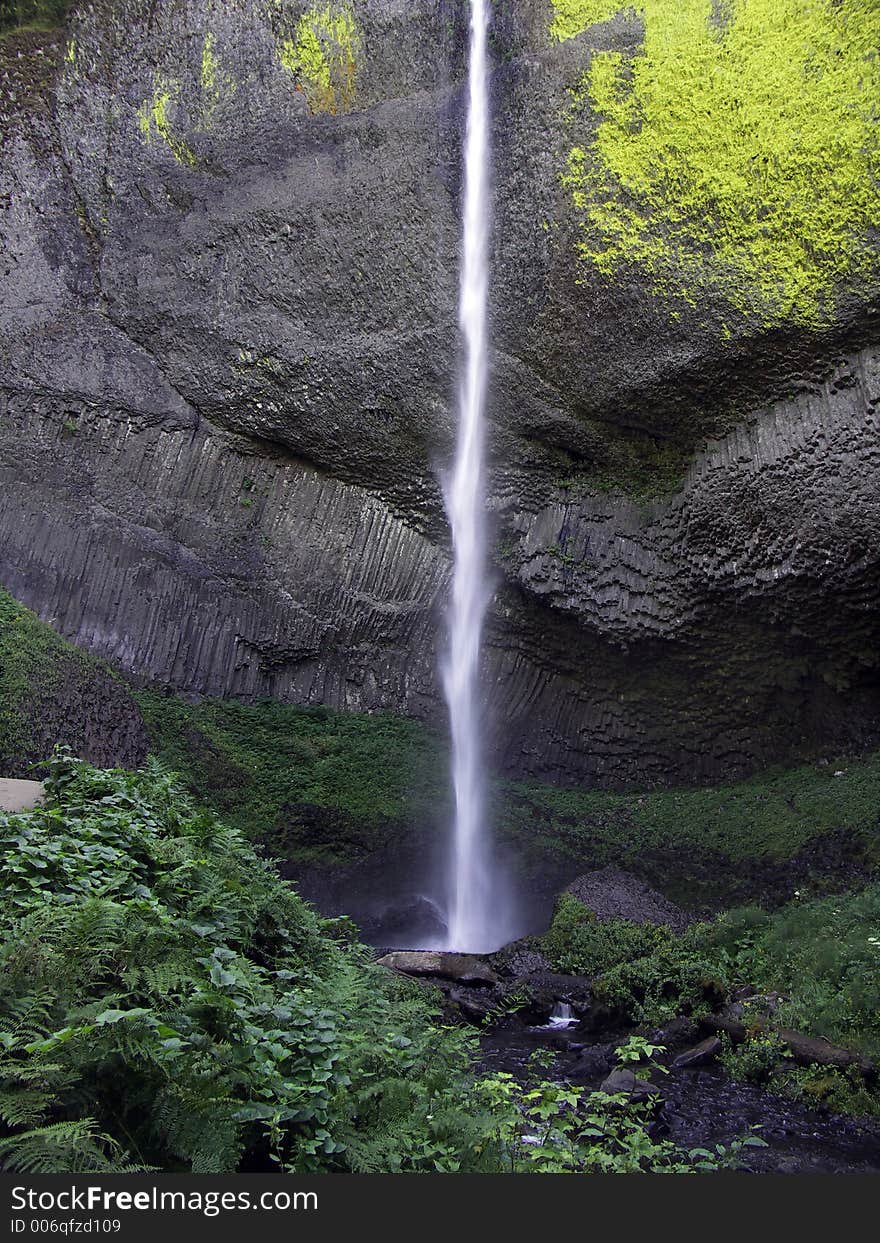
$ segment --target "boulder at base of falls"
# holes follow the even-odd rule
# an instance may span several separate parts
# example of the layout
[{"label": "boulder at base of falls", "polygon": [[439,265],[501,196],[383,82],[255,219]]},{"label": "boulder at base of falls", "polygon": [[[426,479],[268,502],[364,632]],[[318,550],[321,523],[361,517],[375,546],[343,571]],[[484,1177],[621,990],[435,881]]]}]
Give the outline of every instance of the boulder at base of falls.
[{"label": "boulder at base of falls", "polygon": [[583,874],[570,883],[565,890],[592,911],[600,922],[615,920],[625,920],[638,924],[668,925],[675,932],[682,932],[691,921],[690,917],[661,894],[630,873],[611,867],[607,867]]},{"label": "boulder at base of falls", "polygon": [[434,977],[461,984],[489,986],[498,983],[498,977],[485,961],[472,955],[429,951],[393,951],[378,960],[378,964],[411,976]]}]

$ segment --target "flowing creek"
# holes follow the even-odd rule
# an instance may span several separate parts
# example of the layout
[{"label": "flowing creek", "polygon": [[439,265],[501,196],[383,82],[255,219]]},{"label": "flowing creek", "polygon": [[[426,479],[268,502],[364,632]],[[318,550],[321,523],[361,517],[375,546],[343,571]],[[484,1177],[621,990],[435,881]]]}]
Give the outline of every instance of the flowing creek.
[{"label": "flowing creek", "polygon": [[[742,1149],[741,1158],[744,1169],[759,1173],[880,1173],[880,1119],[854,1119],[810,1108],[751,1084],[732,1080],[717,1063],[706,1066],[679,1069],[655,1077],[663,1098],[655,1125],[656,1134],[670,1139],[683,1148],[726,1146],[755,1127],[769,1147]],[[488,1073],[505,1071],[524,1081],[533,1074],[527,1063],[536,1050],[549,1049],[556,1053],[554,1065],[547,1073],[551,1078],[597,1089],[612,1067],[613,1050],[629,1033],[603,1033],[610,1038],[599,1045],[589,1042],[594,1033],[584,1033],[577,1024],[563,1027],[561,1014],[545,1026],[530,1026],[513,1018],[481,1036],[481,1068]]]}]

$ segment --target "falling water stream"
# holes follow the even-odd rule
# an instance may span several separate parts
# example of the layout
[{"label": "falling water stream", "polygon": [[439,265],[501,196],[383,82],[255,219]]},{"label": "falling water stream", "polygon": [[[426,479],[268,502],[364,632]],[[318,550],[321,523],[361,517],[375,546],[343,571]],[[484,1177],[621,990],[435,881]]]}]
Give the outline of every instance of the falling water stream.
[{"label": "falling water stream", "polygon": [[487,387],[487,323],[489,204],[489,108],[487,78],[488,0],[471,0],[469,91],[465,168],[465,196],[459,318],[464,340],[464,357],[459,399],[459,420],[454,468],[446,486],[446,504],[453,537],[454,557],[449,646],[443,672],[452,736],[452,766],[455,806],[447,912],[447,948],[462,951],[487,951],[504,942],[506,915],[493,871],[486,821],[479,665],[485,613],[490,596],[486,562],[485,471],[484,409]]}]

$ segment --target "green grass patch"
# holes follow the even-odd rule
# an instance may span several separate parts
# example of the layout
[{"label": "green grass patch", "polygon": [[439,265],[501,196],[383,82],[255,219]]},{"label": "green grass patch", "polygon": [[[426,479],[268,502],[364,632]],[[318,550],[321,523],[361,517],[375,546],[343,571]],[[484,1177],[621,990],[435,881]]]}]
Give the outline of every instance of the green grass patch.
[{"label": "green grass patch", "polygon": [[676,845],[717,852],[735,860],[762,858],[786,859],[823,832],[841,829],[853,830],[876,844],[880,822],[880,752],[858,759],[844,759],[789,770],[773,769],[737,784],[631,793],[617,793],[579,788],[564,789],[530,782],[506,783],[501,811],[506,831],[516,838],[539,838],[543,848],[576,857],[585,850],[606,862],[633,862],[643,851]]},{"label": "green grass patch", "polygon": [[419,723],[395,715],[342,713],[319,707],[303,707],[267,701],[251,705],[229,700],[207,700],[191,706],[178,699],[143,691],[136,696],[150,733],[152,751],[183,777],[193,794],[251,837],[265,842],[283,856],[300,862],[345,860],[390,844],[406,830],[435,816],[448,799],[445,758],[441,741]]}]

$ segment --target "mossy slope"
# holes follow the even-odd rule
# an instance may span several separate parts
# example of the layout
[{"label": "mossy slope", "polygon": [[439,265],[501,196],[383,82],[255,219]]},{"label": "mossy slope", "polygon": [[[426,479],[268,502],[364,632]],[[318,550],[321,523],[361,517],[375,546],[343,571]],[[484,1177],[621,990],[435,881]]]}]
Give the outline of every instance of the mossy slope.
[{"label": "mossy slope", "polygon": [[[182,776],[194,797],[295,868],[317,865],[330,870],[391,851],[415,836],[440,832],[448,816],[447,758],[444,740],[419,723],[389,714],[346,714],[319,707],[209,700],[194,704],[152,691],[132,692],[110,669],[68,644],[6,593],[0,593],[0,764],[4,775],[23,776],[59,742],[100,762],[134,768],[149,750]],[[526,782],[496,782],[493,791],[493,820],[529,875],[565,874],[613,862],[630,868],[682,902],[746,900],[780,883],[779,900],[811,878],[837,887],[870,870],[880,857],[880,757],[880,753],[765,773],[736,784],[621,793]]]},{"label": "mossy slope", "polygon": [[4,591],[0,590],[0,776],[22,777],[32,775],[31,766],[45,760],[56,744],[63,744],[95,763],[133,767],[143,762],[147,751],[145,726],[129,689],[107,666],[75,648]]},{"label": "mossy slope", "polygon": [[344,714],[320,707],[210,700],[194,705],[146,691],[136,695],[150,732],[151,748],[167,765],[184,774],[191,792],[238,828],[269,845],[273,851],[294,863],[347,863],[394,843],[413,826],[430,817],[446,797],[444,756],[438,739],[418,723],[388,714]]}]

